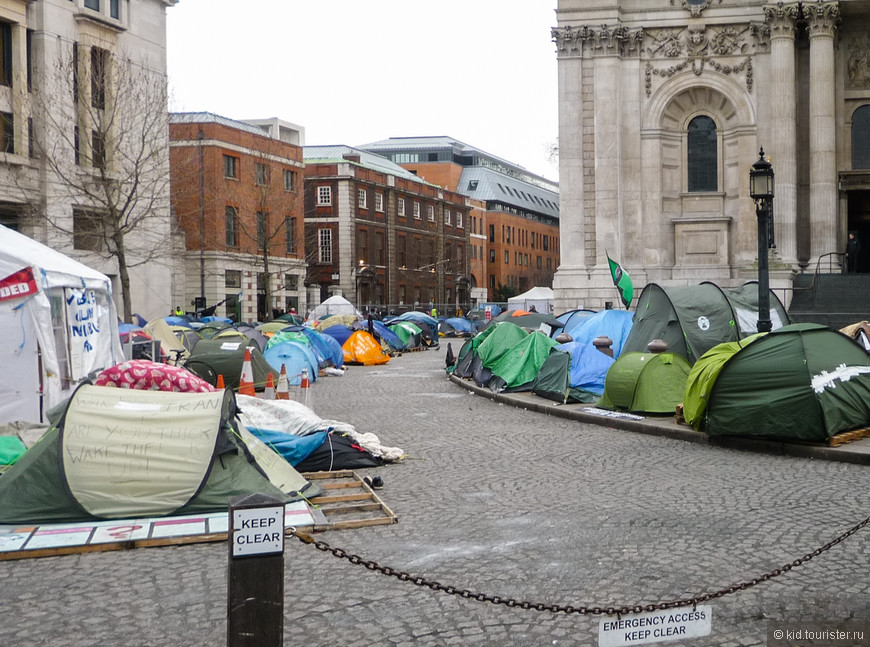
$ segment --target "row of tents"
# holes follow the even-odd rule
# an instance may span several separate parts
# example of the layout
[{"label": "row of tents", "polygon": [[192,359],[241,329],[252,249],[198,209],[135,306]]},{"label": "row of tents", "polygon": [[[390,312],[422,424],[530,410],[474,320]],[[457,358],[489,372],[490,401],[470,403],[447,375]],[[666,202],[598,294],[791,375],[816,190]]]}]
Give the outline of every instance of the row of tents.
[{"label": "row of tents", "polygon": [[727,291],[711,283],[681,287],[646,286],[634,313],[610,310],[595,312],[580,310],[566,313],[541,325],[516,325],[527,315],[508,312],[498,317],[479,334],[465,342],[448,372],[496,391],[527,391],[561,403],[585,403],[634,413],[674,415],[680,405],[688,424],[711,435],[738,435],[823,442],[837,433],[870,426],[870,352],[858,341],[864,327],[856,326],[855,337],[814,324],[792,324],[779,299],[771,292],[772,333],[757,334],[757,284],[753,282]]}]

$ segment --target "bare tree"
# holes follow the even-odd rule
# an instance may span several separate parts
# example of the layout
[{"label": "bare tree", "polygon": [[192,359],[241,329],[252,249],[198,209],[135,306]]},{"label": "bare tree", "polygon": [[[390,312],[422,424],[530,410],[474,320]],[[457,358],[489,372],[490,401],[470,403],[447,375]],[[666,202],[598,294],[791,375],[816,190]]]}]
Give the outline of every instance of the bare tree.
[{"label": "bare tree", "polygon": [[130,269],[153,261],[155,257],[164,254],[170,243],[167,91],[165,74],[100,47],[84,47],[75,43],[58,56],[57,65],[49,68],[38,87],[34,89],[33,108],[37,125],[33,137],[34,154],[52,183],[53,199],[72,206],[72,218],[67,207],[63,213],[32,204],[30,210],[72,239],[74,248],[94,253],[116,264],[121,290],[123,317],[129,322],[132,315]]},{"label": "bare tree", "polygon": [[261,260],[264,279],[265,307],[265,322],[272,319],[273,288],[271,278],[271,259],[277,255],[276,251],[282,255],[293,253],[296,249],[288,249],[286,244],[290,243],[301,250],[302,241],[297,241],[298,235],[303,229],[293,227],[293,214],[298,212],[294,208],[297,198],[298,192],[289,190],[285,173],[292,173],[292,182],[302,182],[295,172],[271,161],[281,153],[276,142],[275,146],[266,145],[261,148],[254,162],[254,174],[249,203],[255,205],[256,210],[254,220],[240,218],[237,223],[241,233],[255,243]]}]

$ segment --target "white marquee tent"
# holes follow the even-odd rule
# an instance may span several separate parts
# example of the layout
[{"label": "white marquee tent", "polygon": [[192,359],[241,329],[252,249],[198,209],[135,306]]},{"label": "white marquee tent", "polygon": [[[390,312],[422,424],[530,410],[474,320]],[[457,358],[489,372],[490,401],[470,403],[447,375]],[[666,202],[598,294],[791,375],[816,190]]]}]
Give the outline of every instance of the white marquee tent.
[{"label": "white marquee tent", "polygon": [[508,310],[524,310],[529,311],[533,305],[537,312],[545,314],[552,314],[554,306],[554,294],[552,288],[542,287],[535,287],[524,293],[513,297],[508,300]]},{"label": "white marquee tent", "polygon": [[123,361],[123,355],[118,332],[118,320],[111,292],[111,282],[108,277],[24,235],[0,225],[0,363],[0,424],[16,421],[43,422],[47,411],[70,395],[74,387],[90,374]]}]

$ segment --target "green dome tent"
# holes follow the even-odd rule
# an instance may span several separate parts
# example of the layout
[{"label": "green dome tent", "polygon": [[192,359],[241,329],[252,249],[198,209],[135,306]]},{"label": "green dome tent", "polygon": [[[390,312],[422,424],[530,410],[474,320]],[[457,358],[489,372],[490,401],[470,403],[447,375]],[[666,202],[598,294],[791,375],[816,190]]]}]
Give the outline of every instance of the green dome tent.
[{"label": "green dome tent", "polygon": [[[757,332],[758,294],[757,282],[749,282],[738,288],[725,290],[710,282],[704,282],[698,285],[677,287],[663,287],[653,283],[647,285],[639,297],[631,330],[623,348],[623,352],[646,352],[648,343],[654,339],[661,339],[668,343],[668,350],[684,356],[692,364],[708,350],[717,344],[739,340]],[[790,323],[789,317],[777,296],[770,291],[770,315],[774,331]]]},{"label": "green dome tent", "polygon": [[821,325],[805,323],[791,325],[753,339],[751,343],[733,344],[712,350],[691,373],[687,383],[684,407],[688,407],[687,422],[711,435],[748,436],[823,442],[838,433],[870,425],[870,354],[845,335]]},{"label": "green dome tent", "polygon": [[660,414],[674,414],[677,404],[682,402],[687,379],[692,366],[683,356],[675,353],[654,353],[624,352],[612,365],[606,374],[604,394],[598,404],[602,408],[623,410],[637,413]]},{"label": "green dome tent", "polygon": [[476,356],[472,362],[473,374],[474,381],[480,386],[487,386],[492,376],[491,369],[506,352],[531,334],[515,324],[507,322],[499,322],[491,327],[492,331],[484,338],[476,348]]}]

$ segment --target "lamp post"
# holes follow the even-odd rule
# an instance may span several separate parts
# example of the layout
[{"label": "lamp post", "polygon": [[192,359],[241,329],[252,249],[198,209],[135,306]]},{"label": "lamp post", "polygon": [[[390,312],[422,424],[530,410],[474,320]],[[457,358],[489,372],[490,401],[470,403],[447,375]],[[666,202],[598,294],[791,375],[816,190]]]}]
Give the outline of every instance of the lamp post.
[{"label": "lamp post", "polygon": [[759,152],[760,157],[753,165],[750,171],[750,196],[755,200],[758,231],[758,315],[757,328],[758,332],[769,332],[772,328],[770,315],[769,280],[768,270],[769,248],[774,246],[771,223],[772,218],[774,191],[774,174],[772,166],[764,155],[763,147]]}]

